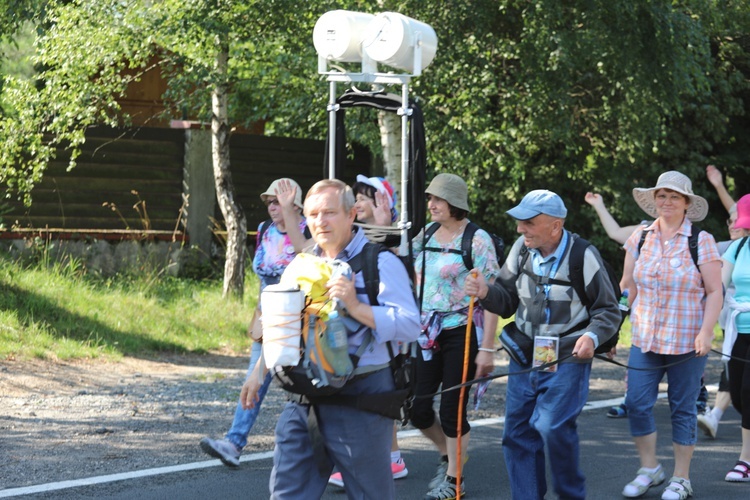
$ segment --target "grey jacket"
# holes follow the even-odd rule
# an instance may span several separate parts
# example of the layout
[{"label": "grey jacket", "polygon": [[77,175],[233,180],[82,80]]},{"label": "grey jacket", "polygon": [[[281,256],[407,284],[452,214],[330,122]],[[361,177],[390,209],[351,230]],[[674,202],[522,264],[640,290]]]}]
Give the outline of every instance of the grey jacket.
[{"label": "grey jacket", "polygon": [[[519,270],[524,237],[520,237],[513,245],[497,280],[490,286],[486,298],[481,301],[484,308],[505,318],[515,315],[515,321],[520,331],[532,338],[537,335],[559,335],[587,322],[585,326],[561,338],[559,356],[569,356],[579,336],[590,331],[597,336],[599,346],[617,333],[621,318],[618,301],[599,253],[592,245],[588,247],[584,255],[584,283],[590,306],[588,312],[572,286],[550,285],[549,298],[539,292],[534,279]],[[569,257],[573,241],[579,236],[569,232],[568,245],[553,278],[569,281]],[[532,272],[532,259],[530,255],[523,266]],[[550,316],[548,323],[544,314],[545,306],[549,306]],[[591,361],[568,358],[573,362],[586,362]]]}]

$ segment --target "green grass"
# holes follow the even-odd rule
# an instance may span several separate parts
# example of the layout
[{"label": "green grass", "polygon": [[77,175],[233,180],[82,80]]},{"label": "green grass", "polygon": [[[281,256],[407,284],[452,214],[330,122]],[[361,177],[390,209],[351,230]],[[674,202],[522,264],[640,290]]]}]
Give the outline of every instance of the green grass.
[{"label": "green grass", "polygon": [[0,360],[38,358],[64,360],[98,358],[117,359],[126,355],[144,356],[169,353],[245,352],[249,344],[246,332],[257,297],[258,282],[254,275],[249,274],[246,281],[246,296],[244,301],[222,298],[222,282],[218,280],[203,281],[153,276],[125,276],[103,279],[87,275],[73,261],[48,267],[40,264],[25,265],[0,256]]},{"label": "green grass", "polygon": [[[249,343],[246,332],[257,298],[258,280],[251,272],[246,279],[246,297],[244,301],[222,298],[222,280],[207,280],[203,281],[146,275],[140,276],[123,276],[107,279],[87,275],[76,262],[25,264],[0,256],[0,360],[37,358],[62,360],[103,358],[116,360],[123,356],[152,356],[164,353],[246,352]],[[630,323],[627,319],[620,334],[619,345],[621,349],[630,347]],[[721,331],[717,326],[714,347],[721,346]],[[506,323],[509,319],[500,321],[499,329]]]}]

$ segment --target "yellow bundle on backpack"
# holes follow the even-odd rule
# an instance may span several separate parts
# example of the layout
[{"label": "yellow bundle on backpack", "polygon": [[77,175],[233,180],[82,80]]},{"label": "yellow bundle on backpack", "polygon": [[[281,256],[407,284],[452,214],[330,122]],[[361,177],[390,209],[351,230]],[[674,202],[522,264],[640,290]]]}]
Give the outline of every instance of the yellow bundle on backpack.
[{"label": "yellow bundle on backpack", "polygon": [[332,301],[328,301],[326,284],[332,277],[332,268],[326,260],[311,254],[302,253],[297,255],[287,267],[282,275],[281,284],[291,287],[296,285],[304,292],[308,301],[314,303],[324,303],[316,313],[323,321],[327,321],[328,315],[336,306]]}]

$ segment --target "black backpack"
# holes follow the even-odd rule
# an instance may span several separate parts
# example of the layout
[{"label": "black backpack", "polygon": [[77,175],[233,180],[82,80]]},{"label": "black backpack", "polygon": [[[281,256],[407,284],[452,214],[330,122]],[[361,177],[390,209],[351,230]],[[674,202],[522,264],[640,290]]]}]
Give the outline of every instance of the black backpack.
[{"label": "black backpack", "polygon": [[[424,236],[424,250],[429,251],[444,252],[461,254],[463,259],[464,266],[469,270],[474,269],[472,246],[473,236],[480,227],[476,224],[470,221],[467,225],[462,236],[461,250],[453,249],[444,250],[438,247],[428,247],[427,242],[440,227],[440,223],[434,223],[426,229]],[[505,245],[502,238],[490,232],[485,230],[491,238],[494,246],[499,267],[502,267],[506,259],[505,252]]]},{"label": "black backpack", "polygon": [[[572,286],[581,301],[589,312],[592,303],[585,291],[585,284],[583,271],[584,265],[584,255],[587,248],[592,245],[588,240],[578,237],[573,242],[569,258],[569,281],[554,279],[544,279],[545,283],[567,286]],[[628,313],[627,309],[620,308],[622,315],[619,327],[614,335],[596,348],[595,353],[600,354],[608,352],[617,345],[620,329]],[[619,299],[622,293],[619,284],[619,278],[613,267],[600,255],[604,268],[615,293],[615,297]],[[519,270],[535,279],[539,285],[543,278],[526,269],[525,264],[529,255],[528,247],[522,246],[520,253]],[[586,321],[577,325],[559,335],[561,337],[583,329],[590,321]]]}]

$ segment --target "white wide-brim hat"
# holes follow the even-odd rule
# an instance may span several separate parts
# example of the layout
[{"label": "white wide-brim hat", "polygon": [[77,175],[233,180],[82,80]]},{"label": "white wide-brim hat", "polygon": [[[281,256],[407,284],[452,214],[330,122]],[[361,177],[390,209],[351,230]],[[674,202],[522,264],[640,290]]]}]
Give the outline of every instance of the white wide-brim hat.
[{"label": "white wide-brim hat", "polygon": [[655,203],[655,192],[661,189],[668,189],[679,193],[689,198],[690,202],[687,208],[686,215],[689,220],[694,221],[700,221],[704,219],[708,212],[708,203],[706,199],[693,193],[691,181],[687,176],[677,171],[667,171],[660,175],[654,188],[633,188],[633,196],[638,205],[650,216],[654,218],[658,218],[658,214]]}]

